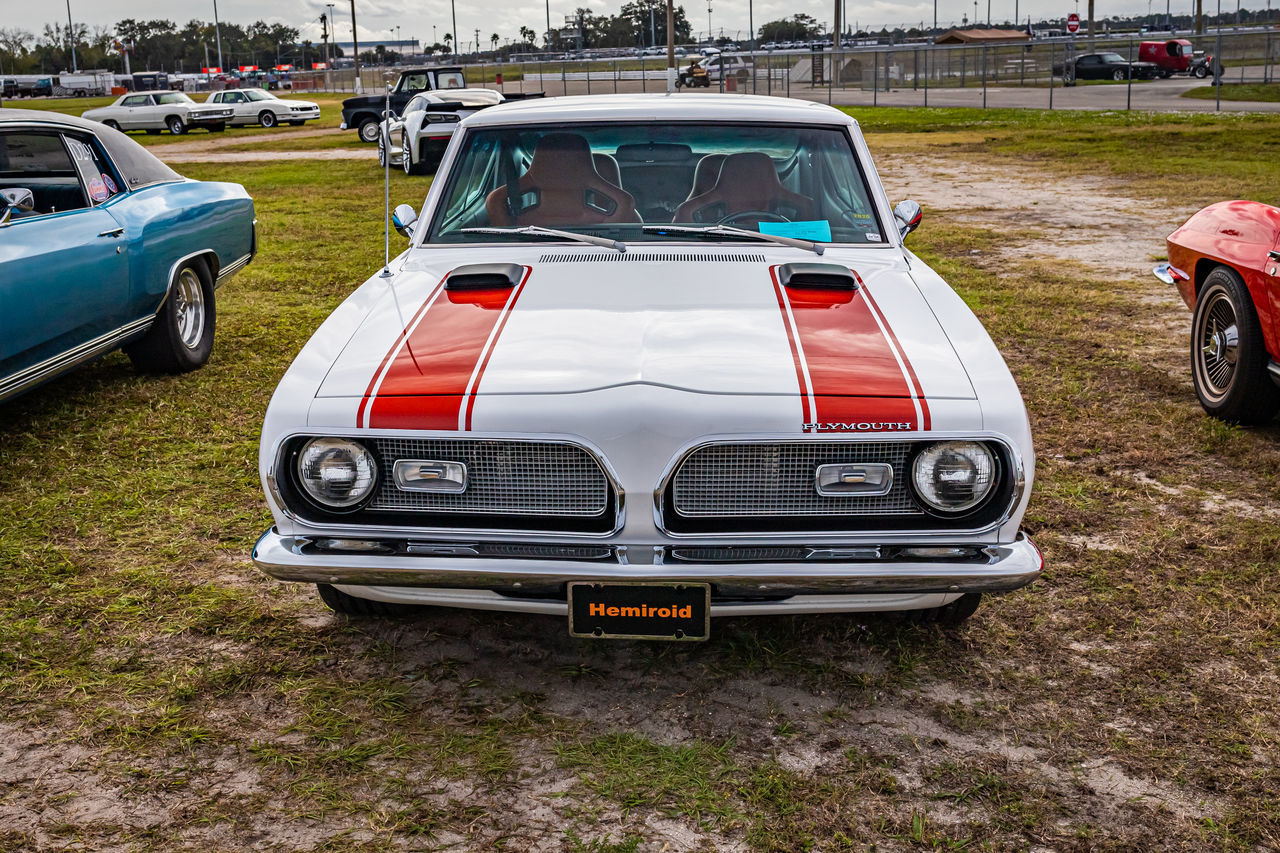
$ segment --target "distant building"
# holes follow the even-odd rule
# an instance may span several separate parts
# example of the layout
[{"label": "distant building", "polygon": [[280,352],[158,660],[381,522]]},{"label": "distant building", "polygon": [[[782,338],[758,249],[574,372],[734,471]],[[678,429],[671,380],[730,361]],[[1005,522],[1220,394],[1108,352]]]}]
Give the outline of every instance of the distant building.
[{"label": "distant building", "polygon": [[1026,30],[1009,29],[968,28],[948,30],[935,39],[935,44],[978,44],[985,43],[989,44],[1018,43],[1030,41]]}]

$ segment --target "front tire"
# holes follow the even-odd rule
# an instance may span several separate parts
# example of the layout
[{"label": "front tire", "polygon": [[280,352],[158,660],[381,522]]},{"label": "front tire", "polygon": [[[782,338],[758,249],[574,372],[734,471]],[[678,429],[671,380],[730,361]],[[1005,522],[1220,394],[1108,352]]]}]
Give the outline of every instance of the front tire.
[{"label": "front tire", "polygon": [[167,127],[171,134],[176,135],[181,135],[186,133],[187,129],[185,122],[179,117],[175,116],[168,119],[166,123]]},{"label": "front tire", "polygon": [[390,617],[410,615],[421,612],[422,608],[412,605],[390,603],[360,598],[348,594],[329,584],[317,584],[317,592],[326,605],[336,613],[349,617]]},{"label": "front tire", "polygon": [[1125,80],[1126,76],[1124,70],[1117,69],[1113,72],[1112,77],[1113,81],[1117,81],[1117,82]]},{"label": "front tire", "polygon": [[276,126],[278,122],[277,118],[274,113],[268,110],[263,110],[259,116],[259,124],[264,128],[272,128]]},{"label": "front tire", "polygon": [[1248,290],[1238,272],[1226,266],[1217,266],[1206,278],[1199,291],[1193,316],[1191,351],[1193,380],[1199,402],[1209,415],[1228,422],[1248,425],[1266,423],[1280,408],[1280,392],[1268,374],[1268,359],[1256,310]]},{"label": "front tire", "polygon": [[144,337],[126,347],[125,351],[136,369],[145,373],[175,374],[192,371],[206,364],[212,352],[216,315],[212,278],[204,261],[190,258],[179,266],[164,302],[153,324]]},{"label": "front tire", "polygon": [[1200,79],[1205,79],[1208,75],[1208,68],[1202,65],[1195,68],[1192,73],[1195,78]]},{"label": "front tire", "polygon": [[947,628],[959,626],[975,613],[980,604],[982,596],[980,593],[966,593],[948,604],[939,607],[908,611],[904,614],[908,622],[923,625],[934,624]]},{"label": "front tire", "polygon": [[358,135],[361,141],[367,143],[376,143],[381,133],[378,121],[373,118],[365,118],[358,127]]}]

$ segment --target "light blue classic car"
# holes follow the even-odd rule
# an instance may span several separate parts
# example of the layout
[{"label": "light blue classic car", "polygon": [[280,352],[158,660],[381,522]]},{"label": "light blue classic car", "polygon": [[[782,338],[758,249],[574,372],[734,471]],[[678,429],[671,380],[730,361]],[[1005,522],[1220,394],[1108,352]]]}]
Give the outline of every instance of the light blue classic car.
[{"label": "light blue classic car", "polygon": [[97,123],[43,111],[0,109],[0,402],[85,362],[123,346],[137,370],[173,374],[199,368],[211,357],[215,323],[215,288],[251,261],[257,249],[253,201],[241,185],[186,180],[124,134]]}]

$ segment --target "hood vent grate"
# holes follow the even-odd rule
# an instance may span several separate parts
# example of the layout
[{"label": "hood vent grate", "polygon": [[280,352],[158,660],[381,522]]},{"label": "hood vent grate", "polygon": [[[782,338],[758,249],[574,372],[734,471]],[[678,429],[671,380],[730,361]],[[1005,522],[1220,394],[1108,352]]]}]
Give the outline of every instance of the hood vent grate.
[{"label": "hood vent grate", "polygon": [[752,253],[665,253],[628,251],[621,253],[570,253],[544,254],[539,259],[541,263],[606,263],[629,262],[719,262],[742,263],[764,263],[765,255]]}]

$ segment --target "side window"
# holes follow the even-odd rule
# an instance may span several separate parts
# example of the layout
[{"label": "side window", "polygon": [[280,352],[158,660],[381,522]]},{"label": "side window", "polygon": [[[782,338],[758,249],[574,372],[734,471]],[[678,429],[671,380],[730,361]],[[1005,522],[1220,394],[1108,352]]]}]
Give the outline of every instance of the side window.
[{"label": "side window", "polygon": [[425,74],[414,74],[408,76],[404,82],[403,91],[409,91],[409,92],[422,90],[428,88],[427,78]]},{"label": "side window", "polygon": [[211,103],[221,103],[224,96],[220,93],[216,93],[218,94],[214,94],[210,100]]},{"label": "side window", "polygon": [[0,188],[25,188],[31,190],[35,202],[34,209],[28,215],[48,214],[87,207],[86,199],[76,168],[60,136],[55,133],[15,132],[0,134]]},{"label": "side window", "polygon": [[84,190],[93,205],[101,204],[120,192],[121,188],[106,160],[92,138],[76,138],[67,136],[66,145],[79,176]]},{"label": "side window", "polygon": [[244,102],[244,97],[242,93],[238,92],[228,92],[223,97],[223,102],[232,104]]},{"label": "side window", "polygon": [[121,105],[127,107],[135,107],[148,105],[149,99],[147,95],[136,95],[126,98]]}]

